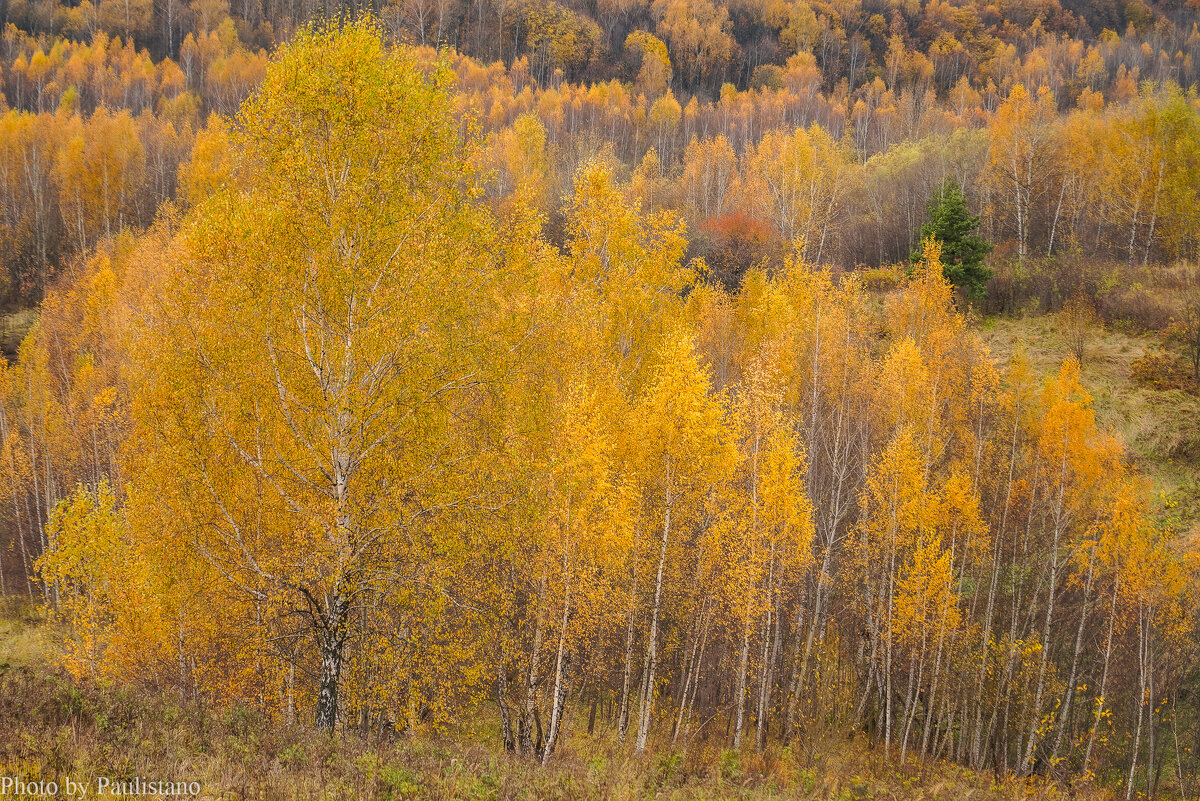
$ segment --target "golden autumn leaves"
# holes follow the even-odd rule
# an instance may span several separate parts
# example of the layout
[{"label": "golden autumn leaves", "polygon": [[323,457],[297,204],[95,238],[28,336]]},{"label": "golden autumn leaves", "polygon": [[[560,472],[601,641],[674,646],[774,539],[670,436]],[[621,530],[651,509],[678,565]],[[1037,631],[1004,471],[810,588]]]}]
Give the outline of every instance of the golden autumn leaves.
[{"label": "golden autumn leaves", "polygon": [[[477,201],[474,141],[454,121],[444,70],[424,74],[405,49],[386,50],[371,23],[306,30],[269,69],[264,88],[195,160],[192,210],[87,266],[90,276],[28,340],[29,359],[3,373],[6,403],[48,441],[63,419],[108,392],[104,415],[74,417],[94,436],[54,443],[83,487],[54,512],[41,577],[78,638],[65,657],[73,670],[123,681],[153,681],[330,729],[394,724],[414,737],[473,709],[496,709],[503,746],[544,761],[584,730],[581,712],[637,751],[713,740],[761,748],[832,730],[865,730],[891,749],[1027,771],[1037,758],[1138,766],[1142,734],[1158,726],[1153,709],[1107,699],[1178,690],[1177,643],[1186,640],[1184,563],[1161,545],[1118,447],[1098,429],[1074,362],[1040,386],[1020,360],[999,368],[954,306],[935,245],[901,288],[883,297],[796,259],[771,275],[754,269],[736,295],[696,280],[698,264],[684,264],[684,225],[671,214],[642,207],[600,158],[580,167],[564,211],[565,248],[549,245],[536,212],[541,143],[533,125],[513,133],[513,199],[498,221]],[[108,327],[63,344],[47,334],[98,316]],[[1095,743],[1102,724],[1135,733],[1132,751]],[[1139,662],[1132,665],[1118,646],[1137,639]],[[29,442],[5,438],[14,465]],[[797,158],[812,158],[811,139],[796,137]]]}]

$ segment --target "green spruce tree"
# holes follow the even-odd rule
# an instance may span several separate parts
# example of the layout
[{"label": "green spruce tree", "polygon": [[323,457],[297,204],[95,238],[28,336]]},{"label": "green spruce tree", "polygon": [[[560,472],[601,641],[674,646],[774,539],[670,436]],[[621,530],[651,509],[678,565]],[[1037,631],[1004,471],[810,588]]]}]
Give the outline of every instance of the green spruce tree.
[{"label": "green spruce tree", "polygon": [[[979,228],[980,217],[969,213],[964,196],[958,183],[952,178],[947,178],[932,198],[929,205],[929,220],[921,226],[921,242],[933,238],[941,243],[944,277],[956,286],[964,287],[970,297],[980,297],[984,292],[984,287],[993,272],[983,264],[984,257],[992,250],[992,245],[973,233]],[[920,247],[910,256],[915,263],[920,259],[922,251]]]}]

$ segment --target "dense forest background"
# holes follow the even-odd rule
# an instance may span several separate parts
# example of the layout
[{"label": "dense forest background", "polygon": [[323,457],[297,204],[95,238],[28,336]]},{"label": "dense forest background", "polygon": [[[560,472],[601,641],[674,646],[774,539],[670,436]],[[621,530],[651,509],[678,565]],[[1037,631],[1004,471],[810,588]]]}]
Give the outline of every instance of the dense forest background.
[{"label": "dense forest background", "polygon": [[[249,709],[274,726],[420,743],[484,714],[489,744],[545,766],[598,737],[629,753],[716,761],[724,751],[786,761],[862,740],[890,766],[930,760],[1118,793],[1194,795],[1200,775],[1200,620],[1195,599],[1200,325],[1200,109],[1195,90],[1200,31],[1194,4],[771,3],[717,6],[704,0],[588,5],[441,2],[353,6],[9,2],[0,7],[0,247],[7,307],[0,386],[0,593],[36,600],[61,628],[58,662],[74,682],[112,682],[208,709]],[[979,281],[963,283],[959,243],[922,238],[958,198],[957,227],[982,237]],[[19,741],[0,741],[8,761],[42,759]]]},{"label": "dense forest background", "polygon": [[[548,167],[542,198],[552,238],[561,241],[560,202],[578,165],[605,146],[638,181],[644,203],[677,211],[689,224],[689,244],[729,286],[749,264],[775,262],[799,238],[806,258],[848,269],[902,261],[914,247],[930,196],[948,175],[961,185],[989,240],[1001,244],[996,262],[1056,256],[1146,264],[1196,252],[1196,108],[1181,93],[1197,81],[1200,36],[1194,7],[1181,3],[975,4],[748,3],[717,7],[706,1],[573,7],[550,3],[400,4],[368,9],[204,2],[61,4],[10,2],[0,7],[0,83],[6,108],[0,129],[0,246],[9,303],[32,303],[69,260],[126,225],[146,227],[162,202],[179,198],[178,168],[209,130],[210,114],[230,116],[261,80],[269,50],[314,13],[374,10],[393,38],[431,48],[452,47],[459,108],[492,137],[487,164],[497,170],[489,191],[497,198],[508,192],[521,159],[546,158]],[[1028,269],[1002,270],[988,308],[1012,310]],[[528,140],[532,117],[544,128],[544,141]]]}]

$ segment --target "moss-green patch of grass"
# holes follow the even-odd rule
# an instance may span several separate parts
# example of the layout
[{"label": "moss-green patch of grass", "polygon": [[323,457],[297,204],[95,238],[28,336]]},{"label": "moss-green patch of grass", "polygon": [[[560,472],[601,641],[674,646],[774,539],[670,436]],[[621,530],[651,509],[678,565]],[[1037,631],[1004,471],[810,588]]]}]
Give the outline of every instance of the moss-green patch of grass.
[{"label": "moss-green patch of grass", "polygon": [[0,668],[6,667],[28,668],[45,665],[51,659],[53,630],[46,624],[43,616],[34,604],[21,597],[0,598]]},{"label": "moss-green patch of grass", "polygon": [[17,310],[6,314],[0,314],[0,349],[5,357],[10,359],[14,358],[22,341],[37,319],[37,313],[34,308]]}]

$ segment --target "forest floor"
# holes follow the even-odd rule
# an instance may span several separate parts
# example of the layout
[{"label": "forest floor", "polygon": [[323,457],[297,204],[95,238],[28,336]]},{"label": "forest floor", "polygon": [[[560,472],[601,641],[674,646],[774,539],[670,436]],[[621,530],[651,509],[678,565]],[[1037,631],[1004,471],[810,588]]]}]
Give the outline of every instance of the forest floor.
[{"label": "forest floor", "polygon": [[[302,727],[284,727],[247,708],[209,709],[168,692],[109,687],[73,681],[52,665],[56,629],[30,604],[0,599],[0,777],[21,777],[23,781],[85,782],[95,793],[99,779],[198,782],[204,799],[654,799],[860,799],[997,801],[1074,799],[1098,801],[1112,796],[1089,787],[1064,787],[1039,780],[1000,779],[945,763],[912,759],[902,765],[862,742],[832,736],[803,749],[735,752],[718,746],[693,747],[686,754],[668,748],[637,758],[602,728],[591,738],[579,727],[545,768],[502,752],[490,710],[452,730],[412,739],[402,736],[373,742],[348,731],[329,739]],[[4,798],[49,798],[8,793]]]},{"label": "forest floor", "polygon": [[[1087,335],[1081,372],[1085,387],[1092,394],[1098,425],[1120,437],[1139,471],[1148,481],[1147,496],[1153,515],[1177,535],[1193,539],[1200,537],[1200,390],[1191,378],[1178,347],[1164,343],[1163,334],[1127,332],[1113,327],[1096,327]],[[1047,314],[1035,316],[986,318],[978,328],[1001,367],[1018,350],[1024,353],[1034,373],[1043,378],[1054,374],[1073,351],[1060,315]]]}]

